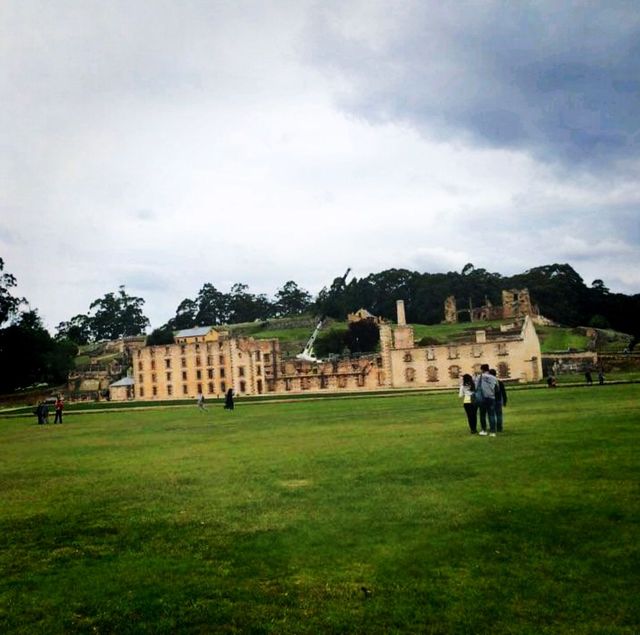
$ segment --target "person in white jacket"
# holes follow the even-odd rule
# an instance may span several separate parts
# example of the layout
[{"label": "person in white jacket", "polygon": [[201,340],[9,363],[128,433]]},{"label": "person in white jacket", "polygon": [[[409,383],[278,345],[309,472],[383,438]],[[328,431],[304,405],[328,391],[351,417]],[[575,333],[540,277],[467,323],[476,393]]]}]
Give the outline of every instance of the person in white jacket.
[{"label": "person in white jacket", "polygon": [[476,388],[475,383],[471,375],[467,374],[464,374],[459,389],[459,395],[463,400],[463,405],[467,418],[471,434],[477,434],[477,407],[474,402],[474,395]]}]

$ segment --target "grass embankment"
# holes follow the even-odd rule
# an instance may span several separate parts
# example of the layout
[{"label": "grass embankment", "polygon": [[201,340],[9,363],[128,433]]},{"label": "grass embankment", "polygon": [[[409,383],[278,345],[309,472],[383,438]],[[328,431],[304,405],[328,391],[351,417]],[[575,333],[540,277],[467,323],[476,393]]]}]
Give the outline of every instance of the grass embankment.
[{"label": "grass embankment", "polygon": [[494,439],[468,435],[459,401],[451,394],[276,404],[225,411],[170,410],[72,416],[61,426],[38,427],[23,420],[0,421],[3,460],[0,464],[0,629],[6,633],[110,632],[395,633],[638,633],[638,597],[638,389],[637,385],[514,392],[506,412],[505,435]]}]

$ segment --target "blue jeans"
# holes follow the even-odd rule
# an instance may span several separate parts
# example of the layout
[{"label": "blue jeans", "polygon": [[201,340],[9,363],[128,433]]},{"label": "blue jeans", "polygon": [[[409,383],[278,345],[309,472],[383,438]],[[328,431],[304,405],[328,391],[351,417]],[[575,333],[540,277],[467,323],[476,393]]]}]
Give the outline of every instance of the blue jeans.
[{"label": "blue jeans", "polygon": [[501,400],[496,400],[495,405],[495,412],[497,428],[497,432],[503,432],[503,405]]},{"label": "blue jeans", "polygon": [[496,416],[495,399],[485,397],[479,406],[480,416],[480,422],[482,430],[486,432],[486,418],[488,413],[491,434],[496,432]]}]

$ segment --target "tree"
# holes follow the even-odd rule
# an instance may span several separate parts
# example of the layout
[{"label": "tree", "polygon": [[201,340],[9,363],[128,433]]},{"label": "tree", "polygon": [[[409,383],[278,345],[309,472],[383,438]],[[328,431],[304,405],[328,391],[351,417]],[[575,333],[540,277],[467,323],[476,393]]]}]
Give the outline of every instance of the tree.
[{"label": "tree", "polygon": [[145,302],[142,298],[130,296],[125,292],[125,287],[121,285],[117,293],[109,293],[91,303],[90,310],[95,310],[94,316],[90,317],[92,334],[94,340],[112,340],[127,336],[133,336],[143,334],[149,325],[149,319],[143,314],[142,307]]},{"label": "tree", "polygon": [[78,314],[68,321],[59,323],[56,329],[56,339],[67,339],[79,345],[87,344],[91,338],[91,320],[88,315]]},{"label": "tree", "polygon": [[349,323],[345,338],[345,342],[351,353],[363,353],[375,351],[380,340],[379,333],[379,329],[376,323],[371,319],[365,319]]},{"label": "tree", "polygon": [[609,321],[602,315],[596,314],[589,320],[589,326],[594,328],[601,329],[609,329],[610,325]]},{"label": "tree", "polygon": [[610,290],[605,286],[604,282],[600,279],[596,279],[591,283],[591,288],[595,291],[602,294],[606,294],[610,293]]},{"label": "tree", "polygon": [[286,282],[282,288],[278,290],[275,296],[275,311],[277,316],[285,316],[298,315],[303,313],[309,309],[311,304],[311,295],[305,290],[300,288],[295,282],[290,280]]},{"label": "tree", "polygon": [[[25,298],[16,298],[11,294],[10,289],[18,285],[16,279],[12,274],[6,273],[0,273],[0,325],[16,314],[21,304],[25,302]],[[4,271],[4,261],[0,257],[0,272]]]},{"label": "tree", "polygon": [[345,337],[348,330],[340,328],[334,328],[325,332],[321,332],[316,339],[313,347],[315,355],[319,358],[322,358],[331,355],[339,355],[343,353],[346,347]]},{"label": "tree", "polygon": [[0,330],[0,392],[7,392],[36,383],[43,382],[55,385],[66,382],[69,371],[73,368],[74,358],[78,350],[75,344],[65,339],[59,341],[53,340],[44,327],[36,311],[23,312],[9,327]]},{"label": "tree", "polygon": [[248,292],[248,285],[236,282],[231,288],[229,308],[229,320],[233,323],[251,322],[257,319],[266,319],[270,317],[273,311],[273,307],[265,295],[260,295],[256,296]]},{"label": "tree", "polygon": [[199,292],[196,300],[197,312],[195,316],[195,324],[203,326],[226,324],[228,322],[230,310],[230,296],[219,291],[211,283],[206,283]]},{"label": "tree", "polygon": [[174,342],[174,332],[169,323],[165,325],[153,330],[147,338],[146,342],[147,346],[173,344]]},{"label": "tree", "polygon": [[182,301],[178,306],[175,316],[169,322],[169,324],[173,329],[178,330],[193,328],[196,324],[196,320],[197,306],[196,302],[187,298]]}]

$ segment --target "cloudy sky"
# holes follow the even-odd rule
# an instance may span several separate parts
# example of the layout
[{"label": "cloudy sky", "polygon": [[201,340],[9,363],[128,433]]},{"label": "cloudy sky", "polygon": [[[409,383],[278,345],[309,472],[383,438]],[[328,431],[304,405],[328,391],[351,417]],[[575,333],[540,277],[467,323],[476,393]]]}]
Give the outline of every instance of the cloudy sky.
[{"label": "cloudy sky", "polygon": [[433,272],[459,270],[468,262],[507,275],[552,262],[570,262],[588,283],[601,277],[613,291],[640,293],[640,6],[636,1],[564,2],[363,1],[65,0],[4,0],[0,4],[0,256],[48,327],[88,309],[91,301],[124,284],[130,293],[142,296],[153,327],[171,318],[183,297],[193,298],[206,281],[226,292],[235,281],[249,284],[251,292],[272,294],[290,278],[314,293],[350,267],[358,277],[393,267]]}]

